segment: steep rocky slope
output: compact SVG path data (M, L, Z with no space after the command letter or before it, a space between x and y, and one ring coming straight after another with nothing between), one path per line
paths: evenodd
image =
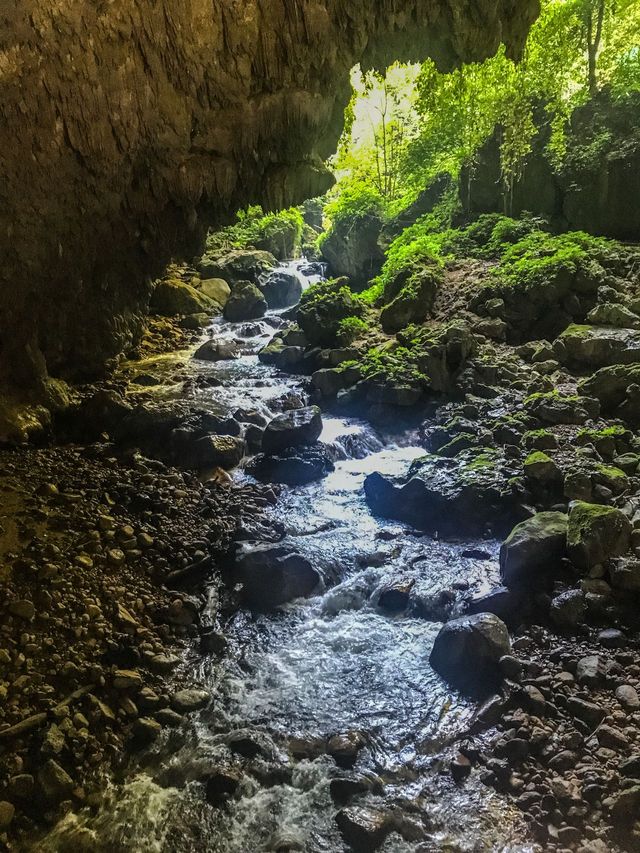
M72 0L31 0L2 6L0 45L2 180L0 184L0 249L3 258L0 304L0 385L34 389L42 400L49 375L75 377L95 371L138 333L147 297L147 282L173 256L194 254L208 225L250 201L273 208L319 193L331 182L320 163L335 147L349 90L349 70L357 61L383 66L391 60L434 56L443 67L492 54L502 39L516 55L538 7L535 0L364 0L189 0L185 2L134 0L87 4Z

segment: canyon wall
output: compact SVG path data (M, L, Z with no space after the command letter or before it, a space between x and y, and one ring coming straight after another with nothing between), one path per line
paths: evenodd
M349 94L349 69L358 62L382 68L395 59L416 61L431 55L443 68L492 55L502 40L516 56L539 9L535 0L197 0L7 0L0 5L0 388L29 389L45 401L50 376L78 379L93 375L138 333L152 280L172 257L191 257L200 249L208 224L221 223L239 207L256 202L267 208L289 205L325 191L332 181L321 163L336 147Z

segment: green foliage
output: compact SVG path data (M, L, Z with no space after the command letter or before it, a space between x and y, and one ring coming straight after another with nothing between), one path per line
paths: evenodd
M298 309L298 322L311 344L332 346L340 330L342 321L349 319L352 327L355 319L362 317L366 306L350 289L346 278L317 282L302 293Z
M368 327L366 323L359 317L355 316L350 316L339 321L338 328L337 339L340 344L344 346L348 346L363 335L367 331Z
M361 364L361 369L363 377L378 385L387 386L397 386L426 387L430 378L422 372L417 363L417 352L416 347L396 346L389 348L383 346L371 348L366 354Z
M304 224L302 214L298 208L292 208L274 213L264 214L261 207L256 206L237 213L237 223L210 234L207 240L207 250L220 252L235 249L255 248L268 250L282 258L293 256L300 247Z
M496 268L492 271L492 275L502 284L517 287L525 291L533 287L572 278L579 270L586 273L591 262L606 262L616 250L616 243L604 238L594 237L584 232L569 232L565 234L553 235L542 231L534 230L522 239L505 249Z

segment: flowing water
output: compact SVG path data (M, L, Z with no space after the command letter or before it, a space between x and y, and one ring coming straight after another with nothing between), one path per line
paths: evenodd
M356 731L364 734L366 744L359 754L354 772L372 787L353 802L383 808L393 815L395 828L381 847L382 851L525 850L518 821L504 801L475 781L459 789L443 767L442 755L469 722L475 706L451 691L429 666L429 653L440 623L410 616L391 616L377 608L377 593L390 578L412 576L414 599L426 601L456 583L481 592L495 580L496 561L462 555L477 542L439 542L372 516L364 500L363 478L372 471L401 475L422 451L412 434L379 434L363 421L325 416L322 440L334 447L335 473L306 487L284 488L275 514L286 528L286 538L328 578L326 588L313 599L296 602L269 616L240 611L224 627L231 645L222 662L193 653L185 658L182 668L214 695L211 705L169 732L143 757L124 785L112 787L98 816L70 816L49 836L41 850L85 849L111 851L222 851L345 851L334 817L338 808L330 796L330 779L345 775L327 755L293 761L286 748L290 738L310 739ZM236 360L216 363L190 362L190 371L222 383L214 388L196 382L198 403L218 411L255 407L272 417L283 395L301 392L301 381L260 363L256 355L281 321L274 311L249 329L217 320L211 330L216 336L243 340L243 355ZM229 735L239 729L268 736L263 779L245 776L240 795L224 811L208 805L201 781L214 766L229 762ZM154 359L153 373L171 372L175 359ZM157 394L176 395L178 387L166 382ZM495 556L497 543L481 542L481 547ZM303 277L299 262L284 266Z

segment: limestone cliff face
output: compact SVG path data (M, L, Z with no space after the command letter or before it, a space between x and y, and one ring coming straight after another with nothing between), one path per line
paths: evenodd
M148 283L172 257L195 255L207 228L249 202L274 207L292 204L326 189L330 181L320 162L335 149L349 92L349 70L358 61L383 67L393 59L416 60L432 55L443 67L493 54L501 40L516 54L538 9L537 0L89 0L8 0L0 8L0 380L34 388L49 374L74 378L94 372L135 334L147 301Z

